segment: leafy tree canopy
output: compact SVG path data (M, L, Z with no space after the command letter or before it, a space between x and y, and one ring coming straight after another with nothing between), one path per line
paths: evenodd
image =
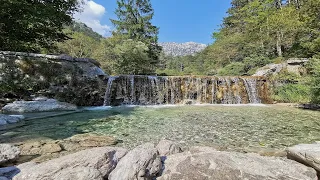
M41 48L51 48L56 41L62 41L68 39L67 35L63 31L64 25L68 25L72 23L72 14L79 10L79 0L2 0L0 8L0 49L3 50L18 51L39 52Z

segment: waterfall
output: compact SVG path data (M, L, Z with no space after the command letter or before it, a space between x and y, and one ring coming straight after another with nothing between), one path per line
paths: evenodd
M247 92L247 95L248 93L250 103L257 104L261 103L261 101L258 96L257 91L257 83L256 79L252 78L242 78L244 82Z
M211 104L215 104L216 102L216 91L217 83L216 78L212 78L211 81L212 81L211 85L212 83L211 92Z
M116 78L117 77L110 76L108 79L106 92L105 95L104 102L104 106L106 106L110 105L110 95L113 82Z
M266 81L259 80L259 77L195 77L191 76L171 77L149 76L143 76L124 75L120 76L109 76L106 88L104 104L105 106L112 105L126 104L131 105L147 105L170 104L177 104L189 101L189 103L208 104L231 104L254 103L261 103L264 99L259 97L259 94L268 94L266 93L260 93L260 90L265 90L268 88L258 88L261 86L265 85Z
M134 97L135 94L134 91L135 93L134 80L134 76L132 75L130 77L131 93L130 92L131 97L130 100L131 98L131 104L134 104L135 101L134 100L135 95Z

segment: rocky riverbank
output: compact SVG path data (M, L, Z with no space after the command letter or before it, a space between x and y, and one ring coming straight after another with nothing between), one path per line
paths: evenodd
M177 143L167 140L161 140L158 145L147 143L139 146L131 150L115 147L97 147L84 150L40 163L32 162L24 163L14 167L0 168L0 179L29 180L29 179L38 180L64 179L69 180L73 179L86 180L100 180L104 179L115 180L146 180L157 179L161 180L196 179L232 180L245 179L257 180L268 179L293 179L316 180L319 169L319 158L320 144L312 144L298 145L293 147L287 148L288 158L282 157L267 157L252 153L226 152L217 150L211 147L191 147L183 152ZM7 147L6 151L0 148L0 157L7 157L7 159L16 159L16 156L8 156L11 147L13 154L20 151L9 145L0 145Z
M55 99L51 99L44 97L37 97L30 101L15 101L11 103L6 104L5 106L0 109L2 113L8 113L6 114L0 114L0 130L5 129L12 125L10 124L15 124L20 122L26 118L22 115L18 114L25 113L30 113L49 112L53 112L51 111L57 112L61 111L65 112L68 111L72 111L76 112L77 108L77 106L69 103L61 102ZM12 115L12 113L17 114L19 115Z

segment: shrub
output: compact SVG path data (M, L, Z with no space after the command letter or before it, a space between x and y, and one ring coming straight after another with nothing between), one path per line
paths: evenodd
M227 76L227 75L232 76L237 76L241 75L239 76L246 74L245 68L245 64L244 64L240 62L234 62L230 64L229 64L223 68L219 70L218 75Z
M303 84L286 84L282 86L280 86L275 88L274 91L273 99L279 102L290 103L306 103L310 102L310 86Z
M312 73L311 90L311 99L312 103L315 103L320 104L320 58L318 58L314 57L311 61L312 67L311 73Z

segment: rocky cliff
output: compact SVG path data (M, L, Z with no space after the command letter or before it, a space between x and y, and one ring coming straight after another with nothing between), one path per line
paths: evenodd
M201 52L203 50L207 47L205 44L202 44L193 42L179 43L171 42L167 42L165 43L159 43L159 45L163 47L163 50L166 55L176 56L180 56L193 55L197 53L197 52Z

